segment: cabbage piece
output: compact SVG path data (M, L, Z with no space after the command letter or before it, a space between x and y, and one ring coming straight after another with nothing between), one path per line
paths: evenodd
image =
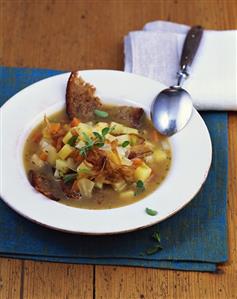
M57 169L60 174L64 174L69 170L67 162L65 160L57 159L56 162L56 171Z
M115 183L112 184L113 189L118 192L123 191L121 190L125 190L124 189L127 185L126 181L122 180L120 181L119 181Z
M31 162L36 166L40 168L40 167L44 166L45 163L39 158L37 154L33 154L31 158Z
M92 196L92 192L95 185L95 183L90 180L86 178L81 178L83 179L78 180L78 187L80 191L81 196L84 198L91 198Z
M77 168L76 171L80 174L78 175L86 174L84 175L89 174L90 174L91 170L91 166L90 168L87 163L86 165L84 160Z
M110 125L111 133L109 133L113 135L130 134L139 134L138 130L136 129L125 126L119 123L113 122L112 121Z
M43 152L47 153L48 156L47 161L53 166L55 166L55 164L57 157L57 153L56 148L49 143L48 142L47 140L43 138L40 142L40 148L41 148Z

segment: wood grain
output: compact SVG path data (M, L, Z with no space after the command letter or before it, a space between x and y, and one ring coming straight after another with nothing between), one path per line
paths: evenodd
M22 267L22 262L19 260L8 259L0 258L0 299L15 298L20 298L21 286L22 275L21 271Z
M189 24L202 24L205 28L216 29L237 29L237 2L229 0L218 1L210 0L184 1L186 0L146 1L93 0L11 1L0 0L0 65L50 68L66 70L100 68L123 69L123 37L128 31L140 29L147 22L157 19L162 19ZM148 299L169 298L186 299L195 298L225 299L237 298L237 239L236 235L237 227L237 119L236 113L229 113L229 161L228 218L230 258L228 263L222 266L223 274L215 274L147 269L126 267L114 267L96 266L93 278L93 266L69 265L0 259L0 299L6 299L25 298L29 299L42 298L71 298Z
M78 266L55 263L44 263L40 262L24 261L24 274L23 291L22 298L29 299L37 299L48 298L52 299L65 298L79 298L88 299L92 298L93 294L93 266L83 266L85 265Z

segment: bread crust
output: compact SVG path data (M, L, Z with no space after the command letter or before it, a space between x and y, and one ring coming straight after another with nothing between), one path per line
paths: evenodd
M67 84L66 95L66 111L70 119L74 117L79 117L83 121L89 121L93 119L94 115L94 110L99 109L103 110L103 105L101 101L95 94L96 88L90 84L85 82L80 76L78 72L72 72L70 76ZM118 106L116 113L116 120L119 121L124 122L128 125L137 128L140 126L144 113L143 109L138 107Z
M57 182L53 180L48 178L46 175L38 173L33 170L30 170L28 174L29 179L31 184L36 190L52 200L58 201L61 199L75 199L79 200L81 197L80 193L78 192L71 191L71 186L67 186L63 181Z

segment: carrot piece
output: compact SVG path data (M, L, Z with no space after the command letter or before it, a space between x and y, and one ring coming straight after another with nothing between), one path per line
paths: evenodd
M77 154L74 159L77 163L78 163L82 162L84 158L79 154Z
M78 132L74 129L72 129L71 132L73 136L78 136Z
M69 156L69 157L73 158L74 162L79 163L81 163L82 162L84 158L80 155L78 151L73 151Z
M61 127L60 123L50 123L50 132L51 134L55 134L59 131Z
M40 141L42 137L42 133L40 132L36 132L32 137L33 142L37 143L40 142Z
M41 152L39 156L39 157L42 161L46 161L48 157L48 154L44 152Z
M77 181L76 179L73 183L72 188L71 186L71 191L74 192L78 192L79 190L77 182Z
M137 168L139 166L143 163L142 159L138 158L134 158L133 160L132 158L133 166L135 166Z
M118 142L119 141L115 140L111 142L111 146L112 150L116 150L118 145Z
M151 134L152 141L157 142L159 141L159 136L157 131L155 130L153 130Z
M81 121L77 118L75 116L72 120L70 125L72 126L70 127L74 127L77 126L80 122Z

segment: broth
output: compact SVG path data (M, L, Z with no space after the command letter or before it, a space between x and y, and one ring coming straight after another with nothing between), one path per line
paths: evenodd
M171 149L167 138L157 133L149 119L145 117L139 130L139 134L140 138L144 138L146 142L150 144L153 149L153 153L151 155L144 158L145 163L152 171L150 176L144 183L142 190L139 190L137 185L135 182L127 185L121 192L116 191L108 184L103 184L103 189L95 188L94 187L92 197L88 198L86 197L78 199L67 199L60 187L57 191L57 194L60 198L59 202L73 207L89 209L109 209L128 205L138 201L145 197L157 189L167 175L171 164ZM45 122L43 120L30 134L26 141L23 158L26 172L28 174L30 170L46 175L49 180L54 181L53 172L49 176L49 165L45 166L40 169L32 162L32 157L35 153L39 153L40 142L36 142L35 137L36 136L41 134L45 126ZM108 112L108 117L104 118L95 115L90 124L93 126L97 123L104 122L109 123L114 122L118 119L117 115L116 106L108 105L104 105L102 110ZM62 110L48 117L50 122L57 123L71 123L67 116L65 110ZM127 124L125 119L122 123L120 118L120 123L126 126ZM56 184L53 188L57 189L59 184L56 180ZM155 153L162 153L159 155L155 156ZM157 140L153 140L156 135ZM127 193L127 197L122 195ZM54 167L50 167L54 170Z

